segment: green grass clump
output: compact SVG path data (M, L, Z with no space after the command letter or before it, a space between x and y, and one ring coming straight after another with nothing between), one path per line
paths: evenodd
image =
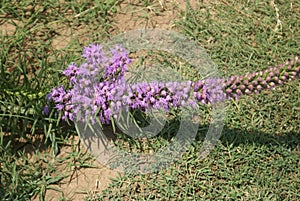
M54 184L58 182L65 177L61 174L54 176L51 174L57 174L55 167L49 160L47 163L43 162L43 158L37 158L33 160L29 159L27 154L23 151L19 151L13 155L14 151L10 148L11 144L7 144L4 148L3 143L0 147L0 165L1 169L0 182L0 194L2 200L29 200L35 196L44 197L49 185Z
M295 146L285 145L291 136L279 138L280 143L272 142L275 139L263 133L237 132L236 130L226 129L227 134L207 159L199 161L196 147L193 149L174 165L156 174L140 175L128 175L116 178L109 188L103 191L103 195L85 200L297 200L299 197L299 164L296 163L299 161L299 149ZM242 140L236 141L233 145L231 140L225 139L226 137L231 138L242 138ZM299 138L294 142L299 144ZM253 135L261 140L254 139Z
M214 0L207 3L200 1L196 10L191 8L182 14L181 19L177 20L177 25L184 34L199 42L201 46L205 47L208 51L213 61L217 63L219 67L225 75L238 74L243 74L250 71L257 71L271 65L284 62L299 53L299 43L300 39L299 30L300 29L299 18L300 5L298 1L280 1L272 3L274 1L220 1Z
M0 115L0 200L28 200L37 195L42 199L49 185L58 182L61 178L56 172L54 163L41 159L50 151L50 155L59 153L59 144L65 144L69 136L74 134L71 126L61 122L58 114L53 109L48 116L42 110L47 103L46 96L54 86L61 82L61 72L71 61L75 61L80 57L82 45L96 39L106 38L111 27L111 21L120 1L116 0L109 0L92 2L76 1L66 1L62 2L56 1L9 1L3 0L0 5ZM41 155L41 158L28 159L28 155Z

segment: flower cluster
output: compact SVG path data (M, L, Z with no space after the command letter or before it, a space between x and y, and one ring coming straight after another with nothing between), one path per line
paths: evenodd
M172 108L190 107L196 108L199 103L204 105L217 103L227 99L236 99L242 95L247 95L253 93L258 93L264 89L271 89L288 81L293 80L299 77L300 61L298 57L284 64L269 68L263 71L249 73L244 76L232 76L228 78L209 78L195 82L190 81L182 82L155 82L149 83L143 82L130 85L126 83L124 76L128 65L131 61L126 50L119 45L110 50L110 54L106 54L103 47L97 44L93 44L84 48L83 58L87 61L78 66L72 62L63 73L70 80L70 89L66 89L61 86L57 88L53 88L47 99L54 101L57 110L62 112L62 119L85 121L90 120L94 122L98 117L103 124L109 124L112 116L116 117L121 108L132 109L137 109L143 111L147 111L153 109L163 109L168 112Z
M74 63L71 63L63 73L70 81L70 89L66 90L61 86L57 88L53 88L51 93L48 96L48 100L52 99L54 102L58 111L62 111L62 118L64 119L85 121L90 116L89 120L95 121L95 114L99 118L102 123L108 124L112 115L111 102L118 98L114 92L115 91L122 91L116 89L123 85L125 81L124 74L130 61L127 51L118 45L110 50L110 55L106 54L103 47L97 44L93 44L84 48L83 58L87 61L78 66Z
M47 100L52 100L54 101L56 106L55 107L58 111L62 111L63 112L62 117L63 120L68 120L66 119L73 120L73 113L72 108L73 110L73 105L71 102L72 95L71 91L67 90L65 90L63 86L59 86L58 88L52 88L52 92L47 96ZM48 107L46 107L44 112L48 111Z
M172 108L177 108L189 106L193 107L197 107L197 102L191 98L192 82L188 81L186 82L167 82L165 83L161 82L145 83L138 83L131 85L127 85L126 90L126 94L121 99L122 104L127 106L131 109L138 109L143 111L147 111L149 109L163 109L168 112Z

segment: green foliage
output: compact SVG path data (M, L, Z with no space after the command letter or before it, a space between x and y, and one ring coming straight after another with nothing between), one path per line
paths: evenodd
M64 143L64 139L73 134L75 129L67 129L73 126L60 122L59 114L54 110L50 110L50 114L46 115L42 110L47 103L46 96L55 85L60 82L61 72L69 63L78 59L81 53L82 41L89 42L85 37L86 32L95 34L88 36L90 41L106 36L110 27L111 17L116 11L119 0L111 0L91 2L77 1L66 1L62 2L54 1L5 1L0 2L0 24L1 28L0 35L0 135L1 139L0 148L0 200L28 200L38 194L42 199L49 184L58 182L62 177L53 177L52 174L56 172L53 163L46 167L40 164L42 158L37 158L31 161L27 158L27 152L24 147L17 149L19 145L25 143L37 150L36 155L43 155L48 152L48 146L51 146L50 153L55 154L59 153L59 144ZM32 145L42 136L42 140L36 146ZM43 146L47 148L38 149Z
M246 1L242 0L236 1L231 0L227 1L220 1L214 0L207 3L200 0L196 9L191 8L182 14L181 19L177 21L177 25L184 34L199 42L201 46L206 48L214 61L219 65L219 67L225 75L239 74L243 74L250 71L255 71L266 68L267 66L282 63L296 55L299 54L299 44L300 38L299 31L300 27L299 22L300 2L295 0L285 1L270 1Z

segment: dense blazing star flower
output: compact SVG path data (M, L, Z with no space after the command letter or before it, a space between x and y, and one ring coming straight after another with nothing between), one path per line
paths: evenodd
M69 119L69 120L73 121L73 110L72 112L73 106L71 102L72 95L72 91L68 90L65 90L63 86L59 86L56 90L56 88L52 88L52 91L49 95L48 93L47 99L51 99L53 100L55 104L55 108L59 111L61 111L63 112L62 119L65 120ZM44 112L48 112L49 114L49 110Z
M113 81L118 80L123 78L126 71L128 70L127 65L130 64L131 60L129 58L128 54L129 54L127 50L122 47L118 45L114 47L116 48L112 48L111 51L112 56L108 59L108 61L105 65L105 78L107 78Z
M69 79L71 84L73 84L75 82L76 78L76 77L78 74L79 69L77 65L75 63L71 63L67 68L67 69L63 71L63 74Z
M83 57L85 58L88 64L92 64L92 65L96 64L100 65L106 62L107 58L102 46L98 44L91 44L90 46L86 47L84 47L84 50L82 56Z
M127 66L131 61L126 50L120 46L111 49L109 54L105 53L102 46L95 44L84 48L83 57L86 61L78 67L75 63L71 63L63 73L70 81L70 89L67 90L63 87L53 88L51 93L48 95L48 99L53 101L57 110L62 112L62 119L86 121L87 117L94 123L98 117L102 124L109 124L112 117L116 117L120 109L124 108L128 110L136 109L146 112L153 109L164 109L167 113L173 108L190 107L195 108L200 104L204 105L217 103L230 99L237 99L241 96L259 92L265 89L271 89L286 82L299 78L300 65L300 61L298 57L276 67L271 67L265 70L257 72L249 73L243 76L233 76L226 78L209 78L194 82L190 81L182 82L155 82L149 83L143 82L130 85L126 83L124 74L127 70Z

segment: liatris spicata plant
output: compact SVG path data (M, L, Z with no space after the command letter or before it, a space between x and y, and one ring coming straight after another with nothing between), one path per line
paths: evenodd
M70 85L67 89L62 86L52 89L52 92L48 95L48 99L54 101L56 109L62 113L62 120L75 120L84 121L88 118L95 123L95 117L100 119L100 123L109 124L112 117L116 117L121 108L134 109L145 111L153 109L163 109L168 112L171 108L192 107L196 107L200 104L204 105L217 103L225 100L236 99L243 95L248 95L252 93L258 93L265 89L271 89L286 82L299 78L300 61L297 56L293 59L276 67L271 67L263 71L249 73L243 76L232 76L228 78L209 78L195 82L190 81L182 82L155 82L149 83L143 82L132 84L126 83L124 75L131 61L127 51L119 45L111 49L109 54L104 51L102 46L97 44L92 44L84 49L83 58L87 61L78 66L72 62L63 73L69 80Z

